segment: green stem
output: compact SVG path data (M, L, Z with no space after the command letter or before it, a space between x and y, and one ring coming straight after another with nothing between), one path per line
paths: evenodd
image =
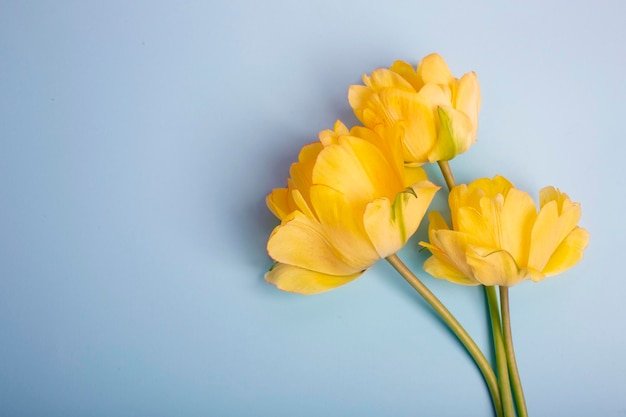
M400 274L425 300L439 315L465 347L482 373L491 395L495 412L498 417L503 417L502 410L502 405L496 377L489 363L480 349L471 337L458 321L433 293L427 288L399 258L395 253L385 258Z
M519 417L527 417L528 414L520 377L515 357L511 330L509 302L508 287L504 286L500 286L500 299L501 307L504 343L512 387L516 405Z
M504 416L509 417L514 417L515 413L511 391L507 362L507 356L504 343L497 297L494 286L484 286L486 296L489 310L496 358L496 366L498 375L498 379L503 406Z
M456 185L455 180L449 165L447 161L438 161L438 164L440 169L442 173L447 186L449 190L453 190L451 189Z

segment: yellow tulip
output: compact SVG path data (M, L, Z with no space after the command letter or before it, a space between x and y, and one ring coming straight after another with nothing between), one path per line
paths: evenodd
M577 226L581 213L580 205L571 201L566 194L553 187L546 187L540 191L540 208L538 212L532 198L527 193L514 188L510 182L501 176L497 176L493 179L479 179L468 185L456 186L451 192L449 198L452 226L451 230L439 212L430 212L429 243L421 242L433 255L424 263L424 269L433 276L468 285L490 285L512 286L525 279L537 281L564 271L575 265L582 257L590 237L586 230Z
M417 164L440 161L447 161L464 152L475 142L478 125L478 115L481 103L480 89L476 74L472 72L465 74L459 79L454 78L442 57L436 54L432 54L425 57L415 70L412 66L402 61L396 61L389 69L383 68L375 70L370 76L363 75L364 85L352 85L349 90L349 101L357 117L365 126L375 129L379 126L399 126L403 132L403 152L405 162Z
M418 227L438 187L427 180L425 172L420 168L404 166L399 145L400 138L396 129L383 129L378 132L362 127L353 128L350 132L341 122L337 122L334 130L320 132L320 142L306 145L300 153L298 161L291 166L287 187L273 190L267 197L267 206L281 221L269 238L267 249L270 257L277 262L265 276L267 281L286 291L308 294L321 293L352 281L380 259L395 253L402 248Z

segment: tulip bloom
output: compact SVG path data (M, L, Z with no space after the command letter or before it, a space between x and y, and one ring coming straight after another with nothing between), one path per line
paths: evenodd
M589 233L577 225L581 215L580 203L573 203L567 195L552 187L546 187L540 191L540 208L538 212L532 198L525 192L515 189L509 181L499 175L492 179L479 179L468 185L454 187L449 197L452 225L451 230L441 215L436 211L430 214L429 243L419 243L431 251L432 255L424 264L424 269L433 276L461 284L512 286L524 279L538 281L566 270L575 265L583 257L583 252L589 241Z
M423 164L429 162L446 161L467 150L475 142L478 125L478 115L481 103L480 88L475 72L467 73L459 79L454 78L444 60L438 54L432 54L425 57L418 66L416 70L404 61L397 61L388 69L377 69L369 76L363 75L364 86L356 85L349 88L349 102L359 120L366 126L374 129L380 126L400 126L404 132L402 141L404 158L406 163Z
M305 294L313 294L329 290L354 280L381 258L387 257L401 249L416 230L438 188L428 180L422 168L404 166L399 145L399 135L395 129L375 131L360 127L349 130L338 121L334 131L327 130L320 133L320 142L307 145L300 152L299 161L291 166L287 187L273 190L267 197L267 206L282 221L271 234L267 247L269 255L277 262L265 276L266 280L283 290Z

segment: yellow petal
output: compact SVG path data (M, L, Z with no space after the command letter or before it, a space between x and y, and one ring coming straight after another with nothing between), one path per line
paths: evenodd
M539 271L542 271L558 245L558 211L556 201L550 201L541 208L535 222L531 235L531 243L529 255L528 266Z
M331 275L283 264L276 264L270 271L265 274L266 281L285 291L308 295L320 293L330 290L345 284L359 277L363 272L358 272L353 274L342 276Z
M483 211L482 202L483 198L493 198L500 194L505 197L510 189L513 187L511 183L503 177L497 176L492 179L488 178L477 179L468 185L462 184L453 188L450 194L449 199L453 228L457 228L457 213L460 207L466 206L471 207L486 215Z
M287 216L283 221L281 225L275 228L270 237L267 246L267 251L271 258L278 262L333 275L349 275L361 271L363 267L349 264L342 260L342 256L323 233L319 224L304 215L300 212L296 211Z
M363 139L372 144L381 152L393 170L393 174L399 178L402 178L404 174L403 166L404 162L401 143L404 131L397 126L388 126L380 125L375 130L359 126L353 127L350 132L350 135Z
M463 233L450 230L439 229L431 234L430 243L438 248L445 253L454 267L462 273L467 278L473 278L473 271L467 263L466 255L469 245L479 244L473 236Z
M451 91L446 85L436 84L425 84L419 91L419 95L425 99L429 104L432 111L436 111L438 106L446 106L450 107L452 104L452 98Z
M461 111L468 116L472 124L472 134L475 138L478 125L478 116L481 105L481 99L479 83L475 73L471 72L464 75L459 81L455 102L453 105L457 110Z
M520 266L527 265L529 253L532 230L537 214L535 203L528 193L515 189L510 189L506 197L502 208L501 217L501 247L509 253L510 253Z
M426 211L439 187L429 182L425 181L416 184L409 189L397 194L392 204L390 200L386 198L377 199L367 205L363 219L366 231L380 257L383 258L395 253L402 248L417 229Z
M431 211L428 216L429 220L429 237L431 232L432 233L438 230L449 230L449 226L439 211Z
M511 188L514 188L512 183L505 178L497 174L493 179L487 178L483 178L473 181L469 186L469 192L480 191L485 195L493 197L499 194L506 196Z
M457 283L465 285L477 285L476 281L466 275L456 264L444 250L431 243L420 242L419 245L427 249L434 255L427 259L423 266L424 270L433 276L451 281ZM431 242L439 243L438 231L443 230L449 230L447 223L439 212L435 211L431 211L428 216L429 218L429 238Z
M401 60L397 60L391 65L390 70L400 75L411 84L415 91L419 91L422 87L423 83L417 74L416 69L409 64Z
M542 280L546 278L546 276L543 272L536 270L532 268L526 268L526 270L528 274L528 276L532 281L537 282Z
M287 182L287 188L274 189L266 198L266 204L272 213L281 220L293 211L298 210L298 205L293 199L294 192L297 192L295 185L292 179L288 177Z
M428 102L427 102L418 94L389 89L380 92L380 99L385 110L385 123L391 126L397 123L401 122L404 130L405 161L426 163L428 154L434 145L436 140L436 128L433 113Z
M479 204L473 204L471 205L466 202L469 189L466 184L461 184L454 187L450 192L448 199L448 204L450 209L452 228L458 228L458 213L459 209L463 206L467 206L479 209Z
M434 53L425 57L420 63L417 71L424 83L447 84L451 82L454 78L447 65L440 55Z
M542 207L552 201L556 203L558 215L559 215L558 224L558 231L557 242L562 242L566 235L575 228L579 221L581 216L581 211L580 204L572 202L569 198L567 194L561 192L553 187L546 187L540 191L540 200Z
M397 176L382 152L377 147L363 139L350 136L340 137L338 144L328 146L320 153L313 171L313 183L327 185L345 195L350 203L356 205L366 203L380 197L393 197L399 191L403 189L402 179Z
M543 271L547 277L558 274L572 267L582 259L584 250L587 246L589 242L589 234L584 228L577 227L569 233L569 234L558 247L552 255Z
M343 194L325 185L317 185L311 187L311 202L320 223L320 227L324 235L329 241L337 252L342 260L356 269L362 270L371 266L380 258L369 239L364 228L362 219L363 213L362 208L358 208L351 205Z
M348 96L349 104L353 109L356 116L364 125L372 128L385 122L382 115L380 100L378 96L371 87L358 85L354 85L349 87Z
M576 227L581 215L580 205L577 203L572 203L567 196L561 193L553 194L545 189L540 194L543 205L540 211L533 229L531 244L531 253L529 259L529 266L542 271L546 266L548 261L553 253L571 231ZM546 198L545 192L549 194L555 199Z
M541 208L545 205L551 201L557 201L557 208L559 208L559 213L565 199L570 200L566 193L561 193L559 190L552 186L548 186L541 189L539 194L540 198L540 206Z
M337 120L334 125L334 131L339 135L347 135L349 134L349 130L345 124L339 120Z
M405 164L404 159L402 142L405 137L405 129L399 124L392 126L379 126L374 130L357 126L351 130L351 135L362 138L375 145L384 155L398 177L403 180L403 184L405 188L411 186L420 181L424 181L428 180L427 174L422 168L417 165Z
M312 211L311 207L302 194L299 190L293 189L290 195L297 210L301 211L304 215L310 218L314 218L314 215Z
M457 155L466 152L473 142L472 132L473 126L471 121L468 116L464 113L449 107L438 106L438 112L440 123L440 127L436 144L429 154L428 158L430 162L435 162L441 160L445 161L453 159Z
M404 165L403 169L404 185L406 187L412 186L414 184L421 181L427 181L428 177L426 172L422 167L416 166Z
M369 78L369 86L376 91L388 88L398 89L398 90L415 93L416 92L409 82L400 75L386 68L381 68L373 71Z
M464 207L459 208L457 211L455 230L474 236L482 245L492 247L498 247L497 232L495 225L489 223L488 219L473 207Z
M490 247L502 248L502 239L501 218L502 208L504 204L504 197L500 194L493 197L485 196L480 199L480 211L485 220L485 225L489 228L488 233L492 236L494 241L493 244L489 244Z
M267 195L266 199L266 203L271 212L279 219L282 219L288 215L292 210L289 204L288 199L288 192L287 188L279 188L277 189L273 189L271 193Z
M339 137L344 135L348 135L349 131L345 125L339 120L337 120L334 126L334 129L328 129L320 132L318 136L321 143L325 146L336 143Z
M527 272L519 268L514 259L509 253L503 250L499 250L485 253L485 250L477 250L470 248L467 253L467 263L472 267L473 274L477 281L487 286L499 285L504 286L512 286L516 284L527 277Z
M439 253L433 251L433 256L429 257L423 264L423 269L428 273L436 278L445 279L454 283L465 285L478 285L479 282L467 277L455 267L447 257L443 256Z
M308 190L312 184L312 172L317 158L323 147L322 143L317 142L303 146L299 156L299 161L291 165L290 170L290 176L293 181L294 187L299 189L306 201L308 201Z

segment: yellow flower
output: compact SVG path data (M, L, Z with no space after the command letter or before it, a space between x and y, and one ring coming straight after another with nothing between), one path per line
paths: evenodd
M380 259L393 254L403 247L420 223L438 187L427 180L423 169L414 167L404 167L399 143L400 137L395 129L380 130L385 139L371 129L360 127L349 130L338 121L334 131L328 130L320 133L320 142L307 145L300 152L299 161L291 166L287 187L273 190L267 197L267 206L282 221L271 234L267 247L269 255L277 262L265 277L267 281L286 291L310 294L326 291L352 281Z
M490 285L512 286L524 279L540 280L562 272L575 265L583 257L583 252L589 241L589 235L586 230L577 226L581 213L580 205L571 201L567 195L552 187L546 187L540 191L540 209L538 213L534 201L527 193L514 188L510 182L501 176L497 176L493 179L479 179L470 184L457 186L450 193L449 202L453 230L450 229L439 212L430 212L429 243L419 243L431 251L432 255L424 264L424 269L433 276L468 285Z
M404 132L403 141L404 162L419 164L451 159L464 152L475 142L478 125L478 115L481 103L480 88L475 72L467 73L459 79L454 78L442 57L436 54L432 54L425 57L417 67L417 71L406 62L397 61L388 69L377 69L369 76L363 75L364 86L358 85L351 86L349 90L349 102L360 121L366 126L374 129L381 125L390 126L399 125Z

